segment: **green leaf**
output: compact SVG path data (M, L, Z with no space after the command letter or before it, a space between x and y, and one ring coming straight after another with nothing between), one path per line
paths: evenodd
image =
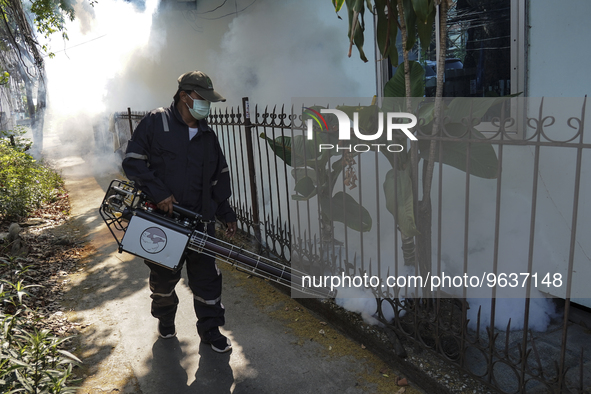
M8 83L10 76L10 75L7 71L3 71L1 76L0 77L0 84L3 84L1 85Z
M386 12L386 0L375 0L376 8L377 19L376 34L376 39L380 53L384 59L387 55L386 51L388 43L388 18Z
M335 8L335 12L339 12L341 9L345 1L346 0L332 0L333 5Z
M420 21L417 17L417 32L422 50L426 51L430 46L433 34L433 28L435 20L436 14L436 10L433 6L432 12L427 16L427 20L424 22Z
M345 4L347 5L348 13L348 20L349 24L348 29L348 36L350 40L353 36L353 42L358 49L361 58L364 62L368 61L363 51L364 37L364 31L365 27L364 22L364 16L365 6L363 0L345 0ZM357 22L353 30L353 23L357 14Z
M293 167L300 167L304 166L313 167L316 165L323 166L330 156L328 151L319 152L315 142L319 144L328 142L328 137L327 133L316 133L316 141L312 140L307 140L307 137L303 135L297 135L293 137L280 136L274 139L267 137L265 133L261 133L259 137L266 140L275 154L287 164Z
M296 181L297 182L304 178L305 177L309 177L313 182L315 186L317 183L317 176L315 170L311 168L294 168L290 171L293 177Z
M294 194L290 196L292 197L291 198L296 201L307 201L310 199L302 196L298 194Z
M322 211L330 220L346 224L346 226L356 231L365 232L371 230L372 224L372 220L368 211L362 206L350 195L342 192L337 192L332 198L328 197L320 197L320 202Z
M415 12L412 5L412 0L403 0L404 15L406 24L407 34L406 50L409 51L412 49L416 41L416 24L417 20Z
M402 64L398 66L394 75L386 84L384 88L384 93L385 97L405 97L405 91L404 68ZM417 62L409 61L411 93L411 97L424 97L424 68Z
M297 181L294 189L298 195L307 200L313 197L317 194L317 190L312 179L308 176L304 176L299 180Z
M306 137L302 135L298 135L293 137L292 142L292 151L291 160L288 164L293 167L297 167L306 166L306 161L313 161L317 154L314 148L314 140L308 141ZM316 133L316 136L320 135L322 133Z
M383 187L385 195L387 208L390 213L397 218L397 223L400 230L403 235L408 238L420 234L416 227L414 215L413 197L412 184L409 171L410 167L403 170L398 170L390 169L386 175Z
M322 176L318 180L318 176L315 170L311 168L294 168L291 172L296 181L295 191L298 193L291 197L299 201L306 201L320 193L318 189L328 190L332 191L337 180L339 180L339 175L342 170L342 158L332 163L332 170L330 178L326 175ZM325 169L319 173L322 174L326 174L326 169ZM318 185L317 181L320 181L320 185Z
M286 164L291 165L292 159L291 137L287 137L281 136L274 139L267 137L265 133L261 133L259 137L266 140L273 151L277 156L283 160Z
M65 350L58 349L57 351L61 354L79 363L82 363L82 361L77 357L71 353Z
M520 92L515 94L501 97L480 98L458 97L453 99L449 104L445 114L453 122L461 122L462 118L467 118L471 115L472 119L480 119L487 113L489 109L521 94Z
M396 44L397 40L398 26L397 19L398 21L398 11L397 7L393 6L389 8L392 12L392 16L389 19L390 28L389 47L387 54L389 58L392 65L397 67L399 59L398 49Z
M376 39L378 44L378 48L383 58L389 57L393 66L398 66L398 52L396 44L398 29L397 18L398 20L398 9L394 4L388 10L388 0L376 0L377 25L376 28Z
M412 0L412 5L414 10L417 17L417 24L424 23L427 21L430 15L435 9L433 0Z
M364 41L364 32L365 26L364 28L363 14L364 14L363 10L359 13L358 22L354 34L354 44L358 49L360 57L363 62L369 62L365 54L363 49Z
M495 179L497 175L498 161L496 153L491 143L472 143L470 146L470 174L476 176L487 179ZM443 157L442 162L465 172L466 166L468 143L457 141L442 141L443 145L442 150ZM472 128L470 134L464 125L457 123L450 123L445 126L448 134L457 137L476 139L484 139L484 136L477 130ZM426 160L429 160L429 140L419 140L420 157ZM439 150L436 148L434 160L439 162Z
M418 111L417 118L421 118L424 119L424 124L429 126L425 126L424 130L432 130L432 126L428 124L432 123L433 122L434 116L434 103L432 100L431 102L427 102L421 103L421 104Z

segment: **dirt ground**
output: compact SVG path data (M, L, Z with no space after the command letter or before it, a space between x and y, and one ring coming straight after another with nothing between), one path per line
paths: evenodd
M23 303L37 313L39 327L50 329L57 336L76 335L81 325L67 321L65 308L62 304L64 297L65 285L69 282L68 275L74 272L83 270L82 260L88 255L89 247L79 236L81 230L68 221L70 209L69 196L63 193L57 201L43 206L27 218L20 220L0 220L0 278L15 282L22 279L25 285L37 285L28 289L29 296L24 296ZM10 242L7 237L10 225L18 224L18 240Z

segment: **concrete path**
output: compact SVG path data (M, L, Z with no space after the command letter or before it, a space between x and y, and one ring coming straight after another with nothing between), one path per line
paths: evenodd
M77 372L81 378L79 393L351 393L418 393L410 387L403 389L395 385L396 375L381 361L361 345L342 336L338 331L290 298L257 278L232 270L230 266L220 263L224 278L223 302L226 308L226 326L221 330L234 343L232 352L224 354L214 353L209 346L200 344L195 325L196 320L192 308L192 297L184 278L176 288L181 302L176 320L178 338L164 340L157 337L156 320L150 316L150 294L147 284L148 270L141 260L130 255L117 253L114 240L98 214L98 209L110 181L121 176L114 166L109 167L104 159L96 159L90 153L81 157L77 148L68 150L56 135L45 137L45 155L62 170L72 202L72 218L68 224L71 230L86 235L91 252L85 260L83 269L69 277L69 288L65 296L69 319L80 323L82 328L72 350L84 361L84 366Z

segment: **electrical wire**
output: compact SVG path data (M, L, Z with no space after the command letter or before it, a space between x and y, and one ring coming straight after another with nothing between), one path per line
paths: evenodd
M240 10L236 10L233 12L222 15L218 17L210 18L199 16L201 14L195 14L196 17L205 20L218 20L228 16L235 15L246 10L247 9L257 2L257 0L253 0L251 3Z
M53 52L54 53L64 52L67 50L81 46L86 44L104 37L108 35L106 34L101 35L103 36L96 37L87 41L74 45L71 46L67 48ZM43 55L42 57L48 57L49 55L45 54L47 55Z
M224 0L220 5L211 10L203 12L197 13L195 14L200 15L201 15L213 12L222 7L226 4L227 0Z

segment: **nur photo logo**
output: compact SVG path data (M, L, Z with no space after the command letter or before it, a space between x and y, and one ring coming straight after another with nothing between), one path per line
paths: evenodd
M416 116L410 113L402 112L377 112L377 130L372 134L364 134L359 127L359 112L353 112L353 119L351 120L348 114L343 111L336 109L326 109L322 108L319 112L309 107L304 107L304 114L309 117L306 121L307 131L307 140L314 140L314 121L322 131L330 132L328 125L322 114L331 114L337 117L338 125L338 136L339 144L332 144L322 143L318 145L319 151L336 149L337 152L342 151L356 152L360 153L375 149L378 151L383 148L390 152L402 152L405 148L402 144L390 143L393 139L393 130L400 130L406 137L412 141L417 141L417 139L410 130L413 127L417 124L417 120ZM347 145L346 142L352 140L352 136L351 132L352 130L356 140L367 141L374 141L374 143L361 143L351 144ZM385 130L387 143L375 143L381 139Z

